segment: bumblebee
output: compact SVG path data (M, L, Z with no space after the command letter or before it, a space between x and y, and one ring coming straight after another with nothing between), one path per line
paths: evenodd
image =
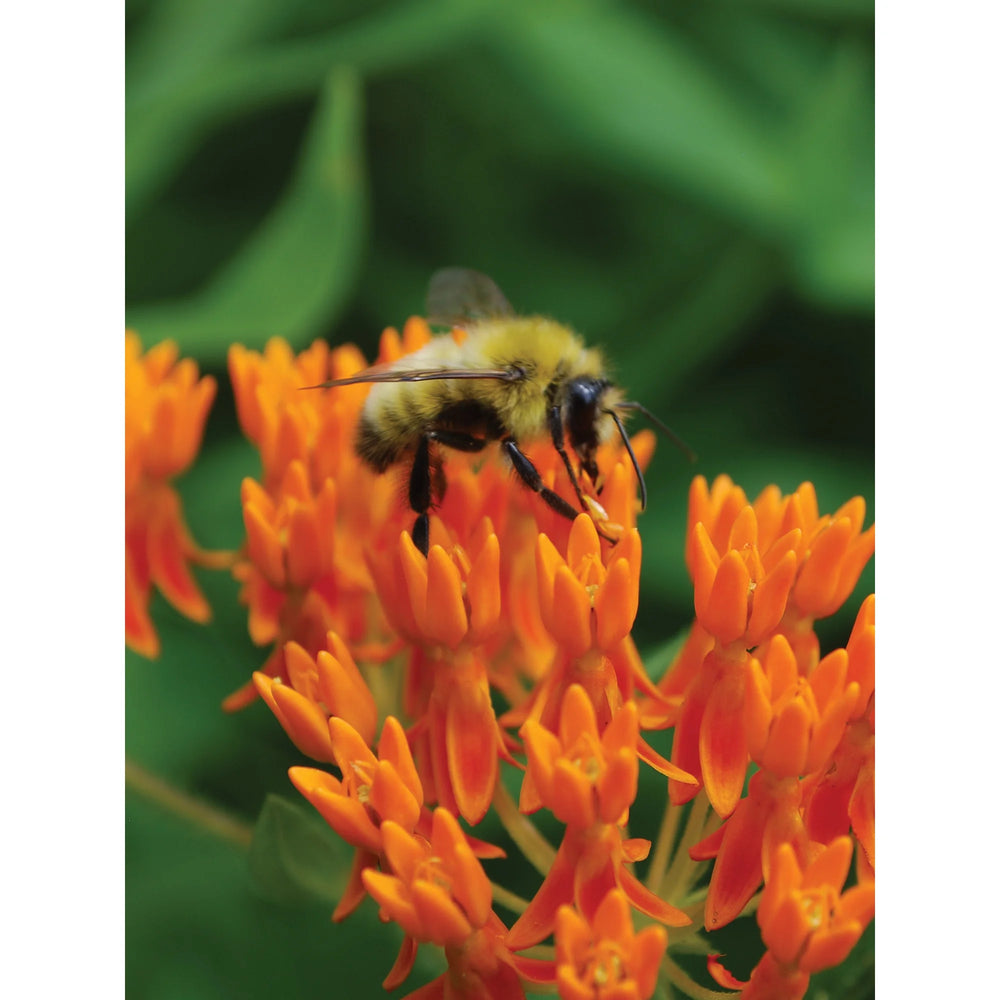
M553 510L571 520L589 508L581 489L578 468L597 486L596 447L618 433L629 455L638 478L642 508L646 506L646 486L620 414L636 409L655 421L693 459L685 444L638 403L625 400L622 390L608 378L604 357L565 326L541 316L517 316L495 283L484 275L465 269L447 268L432 276L427 297L427 317L431 323L463 326L468 335L461 343L448 334L437 335L423 348L389 365L377 365L348 378L331 380L311 388L329 388L366 382L372 386L362 411L356 442L357 454L379 474L404 461L410 462L409 503L416 516L411 538L426 556L429 540L429 509L443 496L444 480L433 475L435 446L476 453L495 440L522 482ZM578 509L546 485L520 445L547 435L563 462L579 503ZM571 449L579 463L576 469L567 450Z

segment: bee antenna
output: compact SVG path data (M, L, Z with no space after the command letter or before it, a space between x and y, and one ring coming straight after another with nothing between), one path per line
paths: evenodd
M662 429L673 444L686 455L689 461L693 463L697 461L697 455L672 429L639 402L631 401L616 403L616 409L627 410L637 410Z
M613 410L605 410L604 412L612 417L615 423L632 463L637 476L640 489L641 509L645 511L647 500L647 492L644 478L623 423L618 413Z

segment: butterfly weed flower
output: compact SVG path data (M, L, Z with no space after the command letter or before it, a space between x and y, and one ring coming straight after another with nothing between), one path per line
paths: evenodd
M226 705L238 708L260 695L296 745L318 764L289 771L293 784L355 852L348 886L333 916L342 920L371 895L383 918L400 924L405 940L384 985L393 990L409 977L419 945L442 948L449 969L411 996L473 1000L523 996L528 983L547 983L565 997L648 997L660 986L697 996L704 993L671 958L670 947L708 951L700 937L757 906L767 953L746 987L712 958L708 972L721 985L764 997L770 976L789 996L864 923L865 898L837 884L845 844L858 843L858 880L873 886L874 607L866 601L847 647L821 657L812 624L845 601L874 546L859 500L821 518L808 483L788 497L772 486L752 502L728 477L691 484L685 556L694 586L695 621L669 671L654 685L631 636L639 601L638 477L653 453L653 434L602 443L595 450L597 475L579 473L585 512L572 519L544 502L487 453L449 449L447 464L427 463L439 502L425 513L425 538L414 541L405 470L378 475L358 457L355 443L367 386L350 383L307 393L301 387L352 377L366 366L358 350L315 345L298 355L276 340L260 354L235 347L229 358L242 427L261 452L262 474L243 483L245 541L236 570L254 641L272 649L263 667ZM521 899L489 879L489 864L504 852L474 836L490 810L540 877L531 898ZM663 775L664 821L655 843L629 829L642 761ZM803 940L795 919L772 917L792 898L802 908L817 879L826 879L830 935ZM547 441L524 446L542 489L572 497L575 488L561 456ZM384 332L377 362L391 364L429 341L427 324L411 319L402 332ZM642 730L675 728L670 761L643 740ZM550 843L532 819L543 808L563 826L559 843ZM650 857L642 882L633 868ZM494 904L514 914L505 923Z
M567 689L562 701L558 732L552 732L529 718L521 729L528 755L528 772L525 779L541 804L549 808L566 826L562 842L540 889L511 930L507 944L516 950L541 941L553 930L558 906L573 902L588 919L609 890L620 887L634 907L673 927L689 923L689 917L644 887L625 865L647 857L650 841L623 836L623 828L637 791L639 760L636 748L638 737L638 713L634 700L625 703L600 735L594 708L585 690L575 683Z
M195 621L205 623L210 617L210 607L191 573L190 564L222 569L230 562L228 553L210 552L196 544L185 523L180 496L170 482L190 466L199 451L207 415L215 396L216 384L212 376L199 377L195 361L179 358L176 344L166 340L144 353L138 335L126 330L125 341L125 628L126 646L152 659L160 653L160 642L148 611L153 586L175 609Z
M606 894L589 922L570 906L560 906L556 919L556 983L562 1000L604 1000L611 997L626 1000L648 1000L656 988L659 966L667 945L667 932L655 924L635 933L628 900L621 890L613 889Z

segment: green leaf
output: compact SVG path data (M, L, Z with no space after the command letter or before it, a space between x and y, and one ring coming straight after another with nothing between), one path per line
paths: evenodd
M871 308L874 298L874 73L872 54L864 52L852 41L835 50L822 81L805 107L791 134L789 159L798 176L794 265L801 291L822 304Z
M270 900L291 905L297 905L315 898L334 904L343 891L350 862L351 849L325 824L318 820L310 810L271 793L266 799L255 828L249 856L250 871L259 890Z
M154 86L129 87L127 110L126 207L131 219L157 194L210 129L234 117L279 103L311 96L337 67L350 66L363 73L383 71L437 54L459 42L478 27L489 5L461 0L411 0L327 33L289 41L276 42L246 51L229 51L231 44L214 52L215 59L197 62L183 76L167 75ZM196 6L209 10L243 6L239 4L205 4L195 0ZM184 36L190 45L197 44L188 31ZM280 11L284 5L270 3L270 9ZM142 65L141 51L133 60Z
M725 85L718 71L675 34L670 25L617 5L561 4L518 4L490 38L515 74L525 79L554 125L597 158L679 185L764 232L776 232L787 215L787 174L770 141L771 122L734 87Z
M361 103L359 79L349 70L338 70L327 80L297 170L285 197L233 260L199 293L186 300L134 308L128 312L128 322L149 344L170 337L178 342L183 353L195 354L205 363L221 362L233 341L260 348L270 336L282 335L294 345L303 345L334 319L350 292L357 274L365 225L364 185L361 158Z

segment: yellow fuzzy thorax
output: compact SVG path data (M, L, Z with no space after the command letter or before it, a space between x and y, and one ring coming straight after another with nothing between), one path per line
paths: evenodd
M504 435L523 443L548 435L547 414L552 401L546 392L554 382L558 387L577 377L605 378L605 367L601 352L587 347L571 329L546 318L537 316L485 320L469 326L466 338L459 343L451 334L438 335L422 348L394 363L396 369L522 370L526 376L514 382L488 378L381 383L373 385L365 405L358 450L379 470L412 448L418 439L439 421L440 416L456 405L473 404L493 415ZM597 429L599 441L607 438L614 426L607 417L600 418ZM606 402L610 407L622 397L618 388L609 387Z
M494 410L515 439L525 441L544 433L546 418L545 389L555 380L565 381L580 375L599 377L604 373L604 362L599 352L585 347L580 339L568 327L542 317L522 317L514 319L499 319L477 324L462 346L462 364L471 367L523 368L527 376L520 384L486 381L476 384L475 396Z

